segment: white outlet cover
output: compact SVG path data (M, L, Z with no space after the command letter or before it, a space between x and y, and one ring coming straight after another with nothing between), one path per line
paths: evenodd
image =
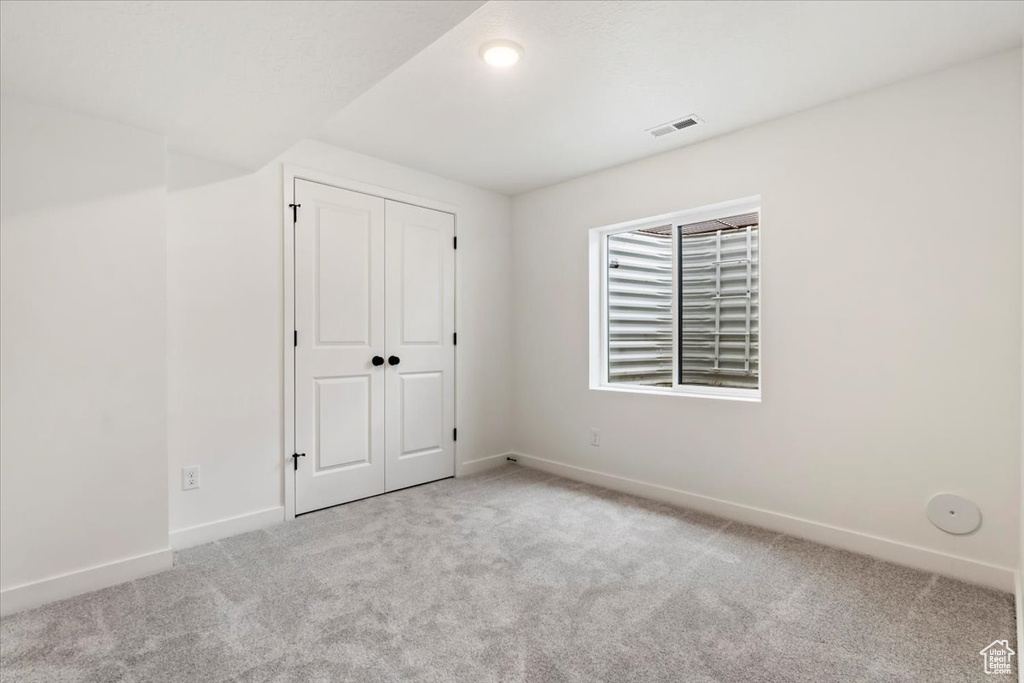
M927 514L929 519L936 527L950 534L961 535L970 533L976 530L981 524L981 512L977 505L972 501L954 494L943 493L932 496L927 506Z
M199 466L189 466L182 469L182 486L183 490L192 490L200 487L200 470ZM190 483L190 478L193 480Z

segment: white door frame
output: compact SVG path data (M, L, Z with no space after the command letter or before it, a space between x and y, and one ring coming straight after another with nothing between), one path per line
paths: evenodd
M458 207L449 204L288 164L282 164L281 214L283 241L283 280L284 302L282 325L283 359L283 439L281 447L285 509L285 520L292 520L295 516L295 481L292 457L295 440L295 352L293 336L295 329L295 279L294 265L295 251L292 207L295 180L305 180L451 214L455 222L455 234L458 235ZM455 276L455 322L458 330L458 254L456 249ZM457 390L458 346L455 350L456 404L456 425L457 421ZM460 475L460 469L456 441L455 456L456 477Z

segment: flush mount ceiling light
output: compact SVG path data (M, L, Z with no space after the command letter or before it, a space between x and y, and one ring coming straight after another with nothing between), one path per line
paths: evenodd
M485 43L480 50L480 54L483 60L489 65L498 68L506 68L515 65L521 58L523 51L522 47L516 43L508 40L492 40Z

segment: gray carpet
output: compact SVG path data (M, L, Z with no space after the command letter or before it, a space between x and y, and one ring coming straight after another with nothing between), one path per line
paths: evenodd
M304 516L296 521L178 553L174 570L0 620L0 671L3 681L173 682L458 681L628 682L913 681L929 682L987 680L978 651L995 639L1016 640L1012 597L785 536L556 478L516 465L474 477L440 482Z

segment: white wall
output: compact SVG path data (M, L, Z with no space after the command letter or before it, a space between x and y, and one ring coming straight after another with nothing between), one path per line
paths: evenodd
M174 530L280 506L282 486L281 453L281 240L277 202L280 193L273 171L250 174L211 162L173 154L168 159L168 424L170 528ZM181 468L188 465L201 465L201 489L183 492Z
M519 196L513 202L515 450L528 455L776 512L1006 568L1017 566L1021 413L1021 54L1013 51L784 118L713 140ZM587 368L587 229L757 194L763 201L763 403L753 403L589 391ZM952 537L934 528L923 514L926 500L939 491L954 491L978 501L985 517L981 530L969 536ZM600 449L587 445L591 427L603 433Z
M514 449L563 463L660 484L1005 567L1017 565L1018 476L1021 440L1021 60L1019 51L936 74L519 197L509 198L318 143L303 141L278 161L459 206L458 301L458 455L462 464ZM0 255L0 585L9 587L166 548L168 525L176 531L279 508L282 503L282 254L280 169L276 163L254 174L178 155L165 156L160 136L55 110L3 102ZM764 401L759 404L590 392L587 388L587 228L760 193L764 209ZM954 490L980 501L986 524L973 536L953 539L932 528L923 517L923 503L937 490ZM181 491L180 468L202 465L202 489ZM590 426L602 429L602 448L587 446ZM817 304L825 296L837 303L830 311Z
M283 506L282 373L283 258L280 166L282 162L458 206L457 313L459 339L457 380L458 458L462 463L509 452L511 436L510 200L506 197L312 141L304 141L259 173L245 175L228 168L175 155L170 157L168 221L170 527L173 533ZM199 490L181 490L181 467L200 464L203 484ZM204 538L193 532L171 537Z
M1019 550L1015 591L1017 627L1017 651L1020 656L1024 656L1024 431L1022 431L1022 439L1020 455L1019 525ZM1024 683L1024 667L1018 666L1018 676L1020 683ZM1020 329L1022 346L1021 353L1024 358L1024 326ZM1022 410L1024 410L1024 374L1022 374ZM1024 249L1024 219L1021 223L1022 239L1022 249ZM1022 319L1024 319L1024 289L1022 289ZM1022 70L1024 72L1024 51L1021 52ZM1024 92L1022 92L1022 109L1024 109ZM1022 430L1024 430L1024 415L1022 415ZM1024 277L1022 277L1022 288L1024 288ZM1024 251L1022 251L1022 261L1024 261ZM1022 372L1024 372L1024 362L1022 362ZM1021 126L1024 131L1024 119Z
M162 136L57 110L4 100L0 107L0 177L0 448L0 577L5 607L13 587L167 548L166 437L166 335L164 142Z
M0 457L3 608L5 612L154 571L169 563L168 533L254 514L261 523L281 515L283 499L282 250L280 162L288 163L454 205L459 208L458 299L458 458L463 463L509 452L511 438L510 202L509 198L313 142L304 142L256 174L166 151L162 136L57 110L4 100L2 115L2 299L0 303ZM202 488L181 491L181 466L202 466ZM217 534L240 530L238 525L214 525Z

